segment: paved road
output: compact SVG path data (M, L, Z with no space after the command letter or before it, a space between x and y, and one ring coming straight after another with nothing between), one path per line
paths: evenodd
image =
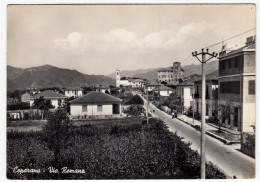
M222 142L207 135L206 134L206 139L205 143L206 147L206 161L210 161L224 172L231 177L235 175L238 179L242 179L255 178L255 159L252 158L244 154L237 150L238 146L230 145L226 145ZM177 131L179 136L184 137L184 141L190 142L192 143L191 148L194 150L200 151L200 132L196 130L190 126L181 121L177 119L172 119L171 116L160 110L151 104L149 104L149 110L152 109L156 111L153 113L153 117L157 117L161 119L166 123L169 128L169 130L173 132ZM144 105L147 106L146 100L144 98Z

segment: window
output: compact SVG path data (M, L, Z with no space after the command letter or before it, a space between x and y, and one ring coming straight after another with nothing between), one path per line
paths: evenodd
M228 63L228 69L231 69L232 67L232 60L229 60Z
M102 105L97 105L97 112L102 112Z
M248 94L251 95L255 95L255 81L254 80L250 80L248 84L249 92Z
M240 81L232 81L230 82L221 82L220 85L220 93L225 94L223 93L230 94L240 94Z
M238 65L238 61L240 61L235 59L233 60L234 62L234 68L238 68L239 66Z
M225 61L221 61L220 64L221 69L224 70L225 70Z
M82 112L87 112L87 105L82 105Z

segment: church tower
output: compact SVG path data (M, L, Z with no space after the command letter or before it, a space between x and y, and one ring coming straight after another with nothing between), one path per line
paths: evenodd
M120 87L120 70L116 70L116 87Z

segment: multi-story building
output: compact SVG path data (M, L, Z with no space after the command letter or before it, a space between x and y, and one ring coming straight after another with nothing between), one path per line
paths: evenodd
M236 50L232 51L228 53L225 50L220 53L219 60L219 75L218 79L219 89L219 104L226 104L227 102L231 103L233 110L229 118L221 118L227 127L238 129L240 131L249 132L253 131L251 125L255 125L256 120L255 111L255 37L247 37L246 45Z
M214 116L215 112L218 108L218 71L216 71L206 75L206 115L207 117ZM195 114L200 115L201 115L201 101L202 103L201 96L202 91L201 78L198 80L194 81L194 104L194 108Z
M178 84L179 79L181 79L185 76L183 74L184 70L181 67L181 63L179 62L174 62L173 65L173 67L165 68L166 69L161 69L157 71L157 78L159 82L166 82L168 84Z
M199 75L193 74L195 75L191 75L190 79L185 81L181 83L176 86L176 95L180 96L182 108L182 112L184 112L188 110L189 108L193 106L193 97L194 81L201 79L201 76Z

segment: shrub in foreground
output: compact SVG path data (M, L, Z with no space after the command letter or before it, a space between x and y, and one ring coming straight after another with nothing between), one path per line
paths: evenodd
M73 169L84 169L85 174L50 174L46 172L34 175L23 174L21 175L12 173L12 169L16 166L24 168L28 167L45 170L50 166L55 159L54 152L47 147L42 139L42 132L26 134L27 133L8 133L8 137L7 150L8 158L7 162L8 166L7 174L9 179L196 179L200 178L200 159L199 154L191 149L189 143L184 143L177 133L171 133L163 123L163 122L151 119L148 125L140 119L134 119L127 121L110 121L94 124L89 124L82 126L71 126L65 134L69 136L67 140L71 145L61 148L60 153L61 160L59 165ZM225 178L224 174L211 164L206 164L206 178ZM34 150L27 150L32 147ZM18 148L20 152L17 153Z

